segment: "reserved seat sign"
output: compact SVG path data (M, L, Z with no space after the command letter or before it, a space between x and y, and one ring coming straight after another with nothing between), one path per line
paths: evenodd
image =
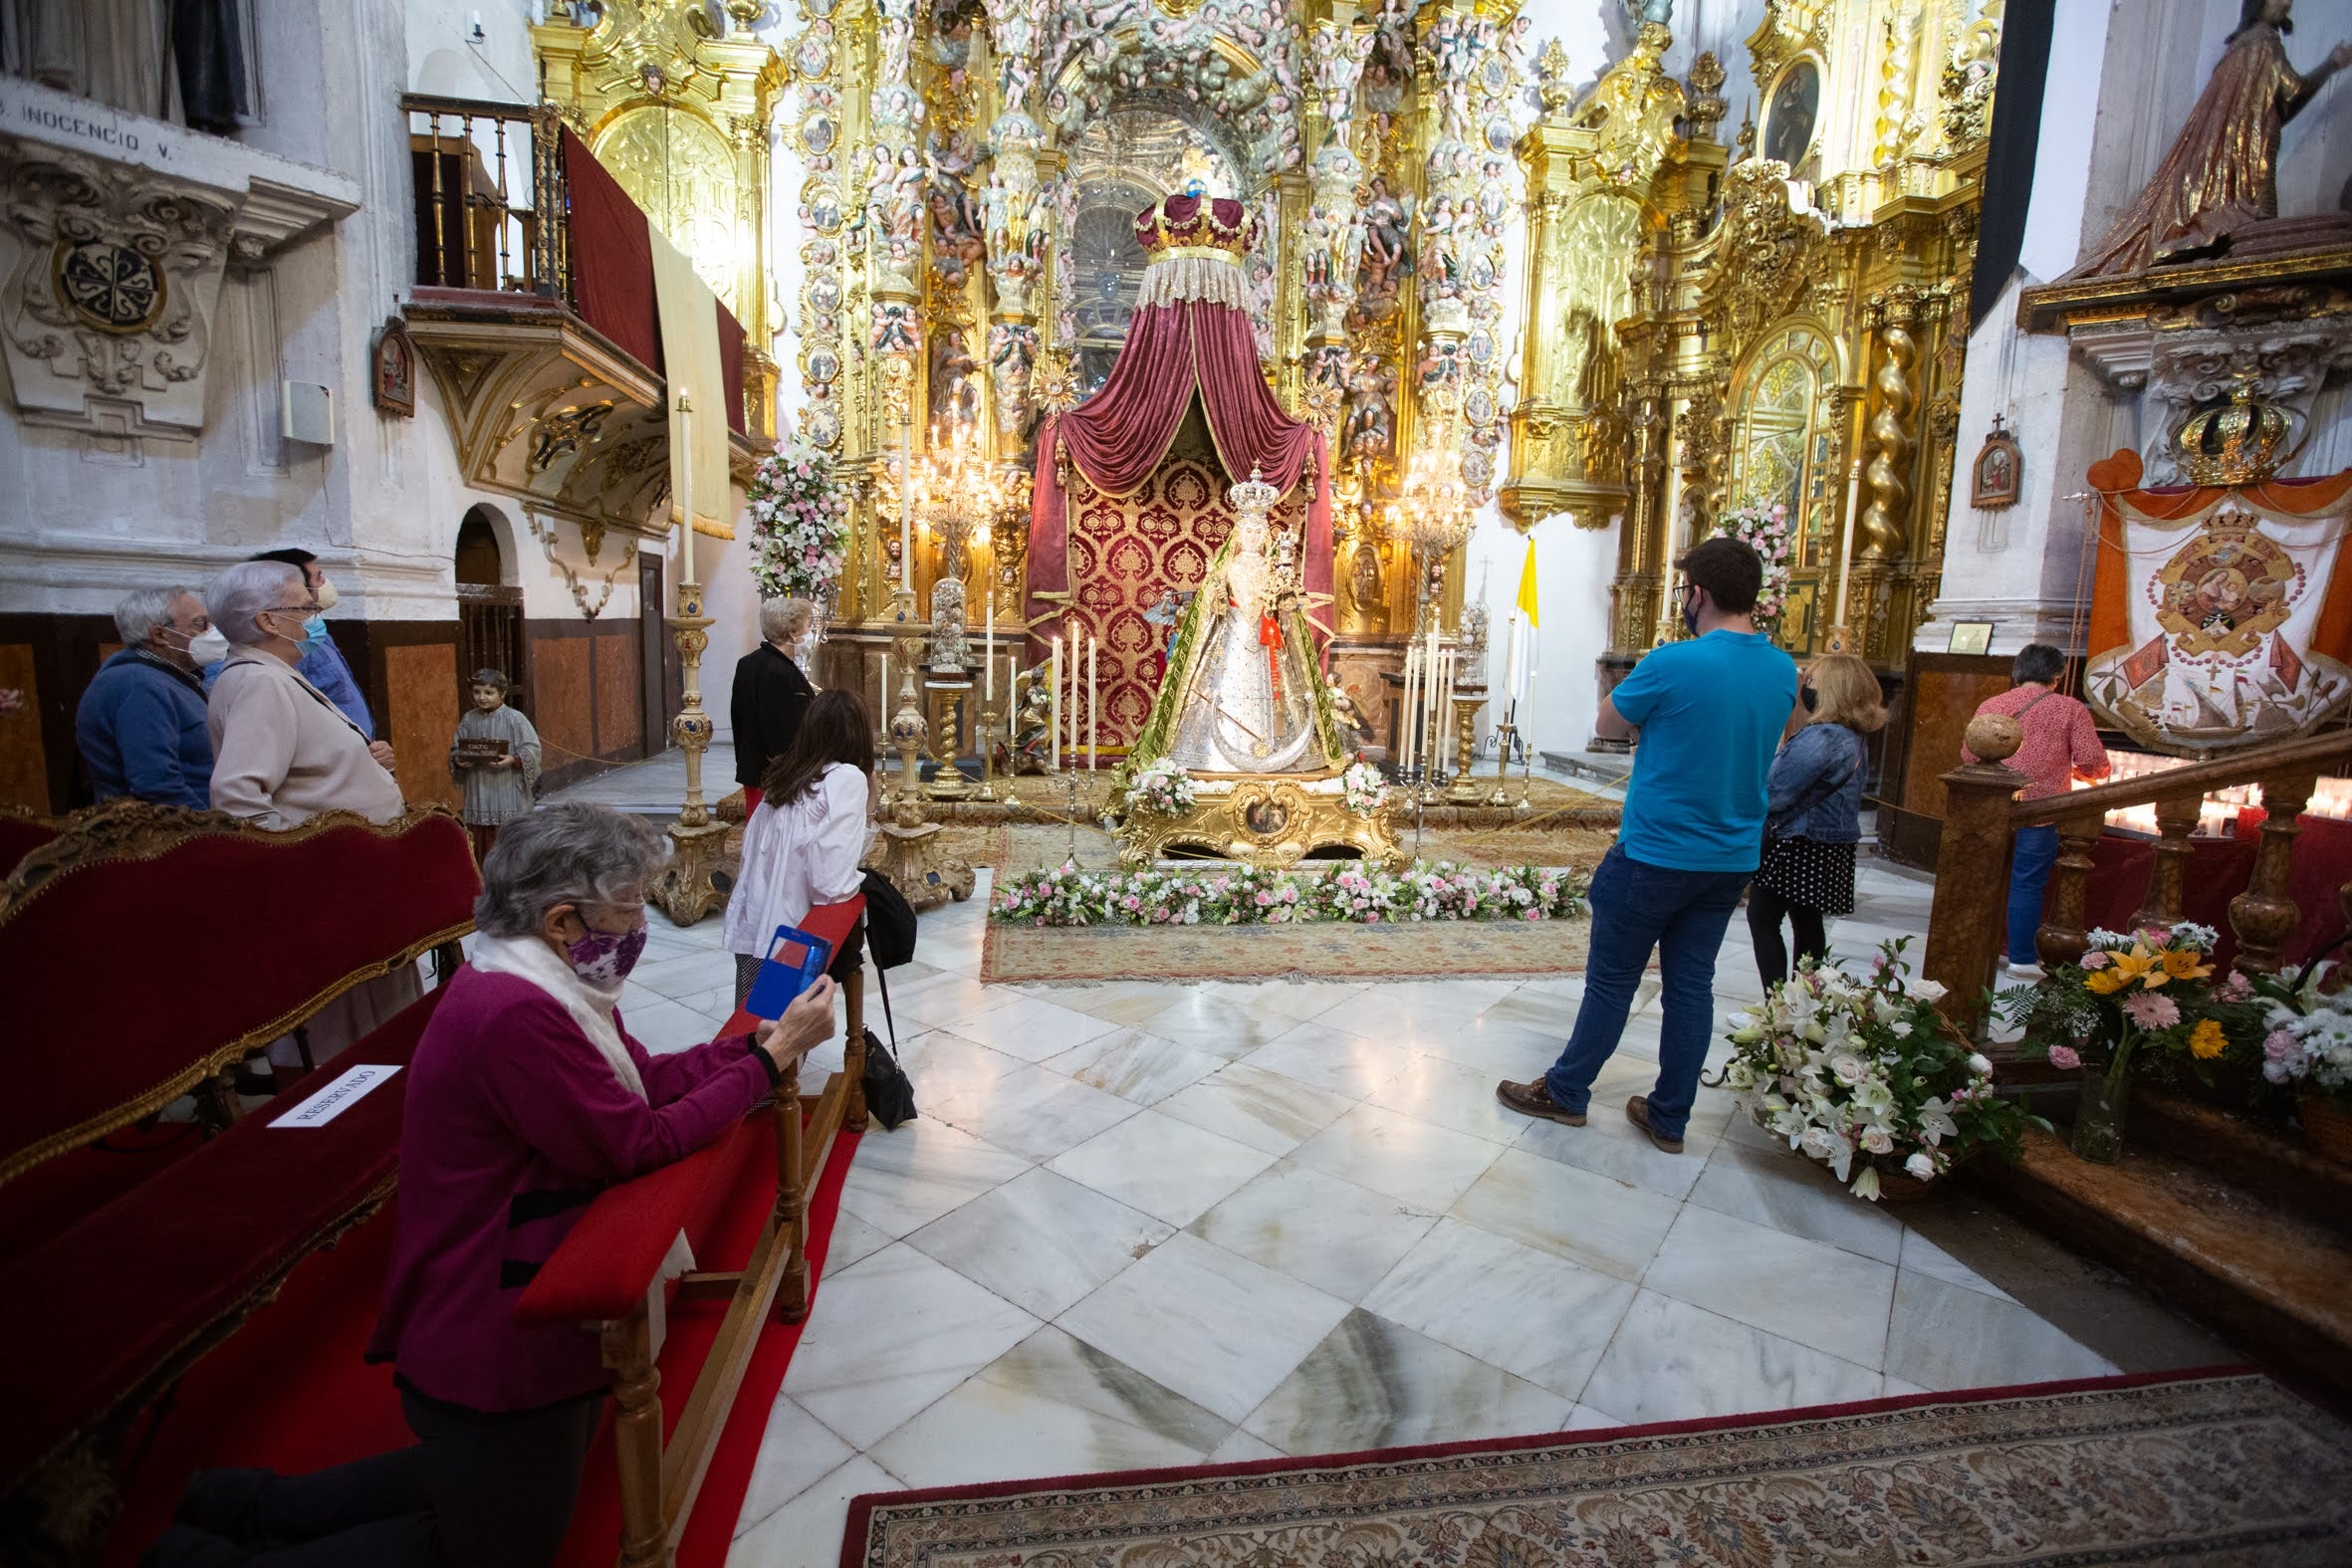
M353 1066L269 1124L274 1128L314 1128L324 1126L377 1086L400 1070L399 1064L367 1063Z

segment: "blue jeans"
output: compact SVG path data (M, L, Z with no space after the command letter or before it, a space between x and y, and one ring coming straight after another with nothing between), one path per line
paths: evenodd
M1654 949L1659 955L1662 979L1659 1076L1646 1104L1651 1130L1677 1140L1685 1131L1714 1027L1712 981L1720 946L1752 872L1687 871L1657 867L1633 859L1613 846L1595 873L1590 890L1592 921L1583 1001L1563 1053L1543 1078L1552 1103L1572 1112L1586 1111L1592 1080L1617 1047L1639 982Z
M2053 823L2022 827L2015 830L2006 921L2009 962L2013 964L2037 964L2035 937L2040 920L2045 887L2059 850L2058 830Z

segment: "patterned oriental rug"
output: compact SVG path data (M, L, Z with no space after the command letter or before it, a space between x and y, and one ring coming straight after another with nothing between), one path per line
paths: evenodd
M2018 1564L2339 1565L2352 1560L2352 1430L2260 1376L2206 1372L2040 1385L1582 1434L1347 1456L868 1495L851 1503L842 1568L980 1568L985 1565L1252 1568L1282 1563L1443 1568L1855 1565L1935 1564L1942 1568Z

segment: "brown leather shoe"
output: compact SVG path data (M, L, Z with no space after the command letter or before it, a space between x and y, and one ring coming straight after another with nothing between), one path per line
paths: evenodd
M1582 1127L1586 1121L1585 1113L1568 1111L1552 1101L1541 1078L1524 1083L1503 1080L1497 1086L1497 1098L1505 1106L1524 1115L1549 1120L1573 1127Z
M1653 1145L1663 1152L1671 1154L1681 1154L1684 1150L1684 1141L1679 1138L1668 1138L1653 1130L1648 1119L1646 1097L1637 1095L1629 1098L1626 1104L1627 1119L1646 1133Z

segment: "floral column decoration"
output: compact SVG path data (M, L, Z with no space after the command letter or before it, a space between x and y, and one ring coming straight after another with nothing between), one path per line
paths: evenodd
M1319 113L1323 137L1310 165L1309 205L1298 249L1301 293L1308 310L1305 394L1308 419L1322 428L1334 451L1350 368L1345 319L1354 298L1365 233L1357 199L1363 168L1350 146L1358 86L1375 37L1370 24L1352 24L1342 16L1316 23L1309 42L1310 101Z
M1045 137L1031 112L1035 95L1042 0L988 0L1001 112L989 134L994 161L984 196L988 272L995 294L986 343L999 434L1009 437L1018 430L1028 402L1038 348L1033 298L1046 254L1047 224L1042 209L1039 158Z
M1499 391L1505 369L1499 337L1505 270L1504 228L1522 182L1513 151L1518 132L1511 113L1522 84L1518 48L1529 25L1523 17L1508 24L1449 8L1439 13L1428 37L1438 121L1427 168L1426 196L1417 219L1419 242L1416 260L1422 312L1421 353L1415 373L1427 438L1441 442L1463 434L1463 478L1475 504L1493 494L1501 429Z
M802 0L804 31L793 58L801 95L801 114L796 133L807 172L798 203L804 270L800 320L800 365L807 401L803 434L818 449L836 450L842 437L842 315L847 294L841 263L845 202L840 180L840 158L845 137L840 112L838 38L831 18L832 0Z
M878 20L876 66L868 107L874 131L865 172L861 226L867 261L870 316L867 348L877 362L884 390L886 442L912 418L911 397L915 361L922 349L921 309L922 225L927 174L917 148L917 132L925 111L910 75L916 0L876 0ZM907 562L900 561L901 587L911 587Z

